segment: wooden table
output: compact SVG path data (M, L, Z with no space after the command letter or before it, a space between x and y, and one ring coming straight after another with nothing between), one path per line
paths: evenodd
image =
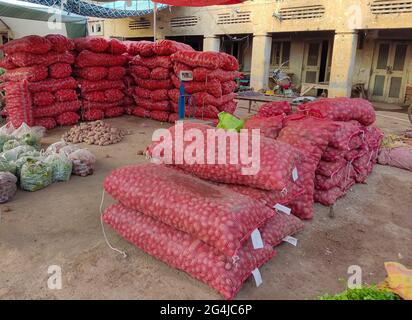
M329 83L327 82L321 82L319 83L302 83L301 86L301 90L300 95L303 96L307 93L313 89L329 90Z
M287 97L281 96L258 95L254 96L245 96L237 95L235 99L240 100L248 101L249 103L248 107L248 111L250 114L252 106L252 103L263 102L285 101L292 102L294 98Z

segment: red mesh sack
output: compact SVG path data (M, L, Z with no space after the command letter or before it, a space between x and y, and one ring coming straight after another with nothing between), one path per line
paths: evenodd
M145 79L149 79L150 77L150 69L146 67L138 65L131 65L129 68L129 72L134 76L137 78Z
M152 111L150 111L150 117L154 120L162 122L167 122L168 120L169 114L170 113L166 111L154 110Z
M153 101L157 101L168 100L168 90L166 89L159 89L150 92L150 99Z
M107 66L105 67L114 66L120 66L124 65L127 61L126 57L122 55L114 55L107 53L96 53L86 50L80 53L77 57L75 62L77 67L81 68L95 66Z
M48 130L50 130L56 127L57 124L56 123L55 119L51 117L45 117L43 118L35 118L34 123L35 126L40 126L44 127Z
M218 115L219 111L215 106L209 105L195 106L191 106L185 105L185 116L188 117L195 117L199 119L210 118L218 118ZM178 104L176 103L172 103L172 110L176 113L178 113Z
M170 102L167 100L163 100L165 101L157 101L153 102L153 100L150 105L150 110L165 111L170 111Z
M81 105L80 101L76 100L77 101L61 102L57 102L54 104L47 107L38 107L33 109L33 115L35 118L46 117L54 117L64 112L68 112L70 111L74 112L79 110L81 106Z
M23 122L30 126L34 125L34 120L32 110L32 100L31 95L28 89L28 82L25 80L23 80L19 82L11 82L7 83L4 87L6 94L5 100L6 104L6 108L9 120L15 128L19 128Z
M262 135L268 138L276 139L278 136L283 126L284 115L262 118L254 116L246 120L245 125L244 123L243 129L259 129Z
M135 90L135 95L140 98L147 99L151 99L151 95L152 91L151 90L140 87L136 87Z
M325 176L320 174L316 174L315 179L315 188L319 190L328 190L333 188L337 186L342 187L346 186L347 179L353 178L354 176L354 170L350 162L345 165L338 170L332 175L328 177Z
M168 69L161 67L157 67L153 69L150 74L150 78L156 80L164 80L169 78L170 76L169 69Z
M216 163L218 158L218 144L214 141L208 141L207 136L210 134L225 133L222 129L216 129L207 125L192 123L186 123L181 127L172 126L169 130L173 138L172 141L167 141L162 142L162 146L166 146L170 151L175 149L175 138L176 130L183 128L183 133L190 130L195 129L203 134L204 144L203 156L199 156L204 164L195 163L193 164L186 163L183 158L176 161L176 156L174 151L169 154L164 154L164 150L157 146L160 142L154 142L148 149L148 154L160 161L178 166L182 169L204 179L218 182L238 184L259 188L266 190L284 190L289 182L292 178L292 172L298 160L299 156L288 144L276 140L272 140L264 137L260 137L260 165L258 170L253 174L247 175L242 173L246 173L242 164L231 164L230 157L230 143L226 143L226 156L224 164L208 164L212 161L207 161L206 155L210 156L207 151L209 147L214 153L214 158ZM248 142L248 154L252 149L252 141L253 135L249 133L247 134ZM230 136L234 140L239 135L235 132L226 132L226 136ZM192 141L182 141L179 139L178 144L182 143L184 148L192 143ZM238 150L246 149L240 147L240 139L237 140ZM247 153L243 150L243 157Z
M163 56L143 57L138 55L133 58L133 60L129 63L132 65L136 65L146 67L150 69L153 69L157 67L163 67L161 68L171 69L172 67L172 62L169 56Z
M121 41L117 39L113 38L109 40L109 43L107 51L109 53L116 55L125 53L127 50L127 46Z
M55 101L55 96L50 92L39 92L32 95L33 104L37 106L45 106L52 105Z
M31 67L26 67L14 69L6 71L6 72L1 78L2 81L19 81L26 80L30 82L34 82L43 80L47 78L48 76L48 72L47 67L41 66L33 66Z
M349 189L355 182L356 181L352 178L348 178L344 187L334 187L328 190L315 190L314 195L314 201L322 204L326 206L330 206L334 204L340 198L344 196Z
M144 108L140 107L137 107L133 109L132 114L139 117L146 118L150 118L150 111Z
M9 55L14 54L20 52L24 52L36 54L44 54L48 52L51 48L51 44L49 40L43 37L35 35L26 36L21 38L10 41L0 47L0 48L4 53Z
M75 90L71 89L61 89L63 90L59 90L54 93L54 96L57 102L64 102L77 100L77 94Z
M0 60L0 68L2 68L8 70L14 69L18 67L13 63L11 57L9 56L7 56Z
M207 92L217 98L223 97L222 96L222 87L219 81L215 79L212 80L207 82L198 82L194 81L188 82L185 83L185 92L188 94L193 94L199 92ZM180 81L176 76L172 74L171 77L173 84L176 88L180 88Z
M75 73L77 76L87 80L95 81L105 79L108 73L108 69L106 67L100 66L95 66L97 67L93 67L79 68L75 69Z
M82 93L83 100L84 99L93 102L105 102L106 100L105 91L94 91L90 92Z
M143 108L147 110L151 110L152 106L152 101L150 99L146 99L135 97L135 101L137 106Z
M113 171L105 178L104 188L112 197L120 202L125 206L143 213L172 227L187 233L203 241L228 256L234 256L254 230L262 225L270 218L274 216L275 212L261 203L234 192L222 186L218 186L185 173L165 166L150 164L127 166ZM153 184L156 183L157 197L152 196Z
M199 67L204 67L210 69L217 69L223 67L224 63L224 56L222 53L218 52L181 51L177 51L179 52L174 53L171 57L174 62L178 62L183 63L190 66L194 68Z
M59 125L65 126L69 125L73 125L77 123L79 121L80 117L77 113L73 112L65 112L57 116L56 121Z
M288 101L277 101L275 102L270 102L262 104L259 109L257 113L257 116L262 117L270 117L279 115L284 114L288 115L292 113L292 109L291 106Z
M173 85L170 79L164 80L159 80L143 79L139 79L141 78L137 79L137 84L140 88L141 87L151 90L164 89L171 89Z
M55 63L57 64L50 65L49 68L49 74L50 78L59 79L66 78L72 75L72 68L70 64L62 63Z
M93 91L99 91L111 89L117 89L124 90L125 88L123 81L119 80L103 80L95 81L83 80L83 79L78 81L81 89L82 93L85 93Z
M92 121L99 120L104 118L104 111L96 109L91 109L84 112L83 113L83 119L88 121Z
M304 223L298 218L292 215L280 214L276 214L273 218L269 219L267 223L263 227L259 228L264 242L272 246L276 246L283 242L283 239L288 236L291 236L297 233L302 231L304 228Z
M157 55L164 56L168 56L182 50L190 51L194 51L194 49L189 45L182 43L170 40L160 40L153 44L153 52Z
M235 71L239 70L239 64L237 59L233 56L223 52L220 52L222 63L221 68L224 70L231 71Z
M193 71L193 80L196 81L207 81L212 79L216 79L222 82L232 81L240 77L240 73L237 71L226 71L221 69L211 70L210 70L206 68L198 67L200 68L194 68ZM178 71L183 70L184 72L184 65L179 65L181 66L174 67L175 73L178 74L180 73L175 71L177 70ZM181 68L180 70L178 69Z
M50 42L51 46L51 50L62 53L67 51L71 51L75 49L75 45L73 40L59 34L50 34L45 36L46 39Z
M285 118L284 123L284 127L280 132L278 140L285 142L295 147L305 154L305 162L302 162L299 169L299 184L304 188L305 193L290 202L289 205L295 215L302 219L311 219L313 216L313 198L315 171L323 153L327 147L336 127L335 123L329 120L319 119L302 115L290 115Z
M121 90L117 89L109 89L104 91L105 96L106 100L104 101L109 102L113 102L118 101L123 99L125 95L124 94Z
M154 55L153 46L154 48L154 43L149 41L128 41L130 42L126 42L127 50L127 52L131 55L140 55L143 57L149 57Z
M227 299L232 299L242 287L243 283L251 274L253 270L261 266L276 254L271 246L265 245L262 249L254 250L250 244L240 249L236 260L222 255L218 251L188 234L175 229L150 217L117 204L106 209L103 216L103 221L109 225L124 238L148 254L164 262L170 266L184 271L193 277L207 284L216 290Z
M123 105L123 101L121 100L114 102L93 102L85 100L83 102L83 109L85 110L92 109L96 109L105 110L111 108L118 107Z
M363 132L362 127L359 122L355 121L340 122L336 122L337 129L329 142L329 146L338 149L343 150L347 150L354 149L350 147L354 147L356 148L360 146L350 142L355 139L353 138L358 137Z
M233 92L234 92L237 87L237 83L234 81L229 81L221 83L222 89L222 94L225 95L229 94Z
M105 52L109 47L109 41L103 38L99 37L93 37L89 36L91 37L83 37L74 39L75 47L77 51L89 50L93 52L98 53Z
M74 78L71 77L64 79L48 79L38 82L29 84L29 91L33 93L45 91L49 91L52 92L57 91L63 89L76 89L78 85L77 81Z
M11 59L14 64L20 67L26 67L35 65L48 66L57 63L62 63L73 64L75 59L72 53L68 52L62 53L52 51L44 54L35 54L24 52L19 52L12 55Z
M115 66L113 67L109 67L108 70L107 79L110 80L118 80L123 79L126 73L126 69L123 67L119 66Z
M299 112L318 117L326 118L331 120L340 121L345 121L356 120L366 126L374 123L376 118L374 109L372 105L369 101L363 99L355 98L353 99L340 97L342 98L329 98L321 99L301 105L297 108Z
M223 111L232 114L234 114L237 108L237 104L238 105L236 101L231 101L222 106L218 107L219 111Z
M188 104L193 105L212 105L218 107L223 106L230 102L235 98L236 94L232 93L227 95L224 95L219 98L217 98L210 94L206 92L195 92L190 99L186 99ZM180 91L177 89L171 89L168 93L169 98L174 102L178 103L180 94Z
M115 108L110 108L105 110L105 117L109 118L113 117L117 117L120 116L125 113L125 109L122 107L113 107Z
M337 162L332 162L320 161L318 165L316 173L322 175L326 177L330 177L334 175L340 170L345 167L346 167L347 163L346 159L343 158L336 161Z

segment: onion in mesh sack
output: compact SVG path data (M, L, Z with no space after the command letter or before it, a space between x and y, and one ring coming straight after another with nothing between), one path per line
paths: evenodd
M1 156L0 157L0 172L10 172L10 173L15 175L17 171L16 170L16 166L14 162L13 161L9 161Z
M0 203L4 203L9 201L15 194L17 190L17 185L16 187L17 180L16 176L15 176L9 172L0 172Z

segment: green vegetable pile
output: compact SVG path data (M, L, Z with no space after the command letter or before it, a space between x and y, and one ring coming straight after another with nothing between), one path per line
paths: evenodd
M380 289L375 286L369 286L371 287L366 287L358 289L348 289L338 294L334 295L329 295L327 294L319 297L318 300L400 300L400 297L396 294L389 291Z

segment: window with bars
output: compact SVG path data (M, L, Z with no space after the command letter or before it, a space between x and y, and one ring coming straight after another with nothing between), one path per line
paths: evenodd
M290 41L278 41L274 39L272 42L272 47L270 65L276 67L280 67L283 63L283 67L289 67L290 51L291 45Z

